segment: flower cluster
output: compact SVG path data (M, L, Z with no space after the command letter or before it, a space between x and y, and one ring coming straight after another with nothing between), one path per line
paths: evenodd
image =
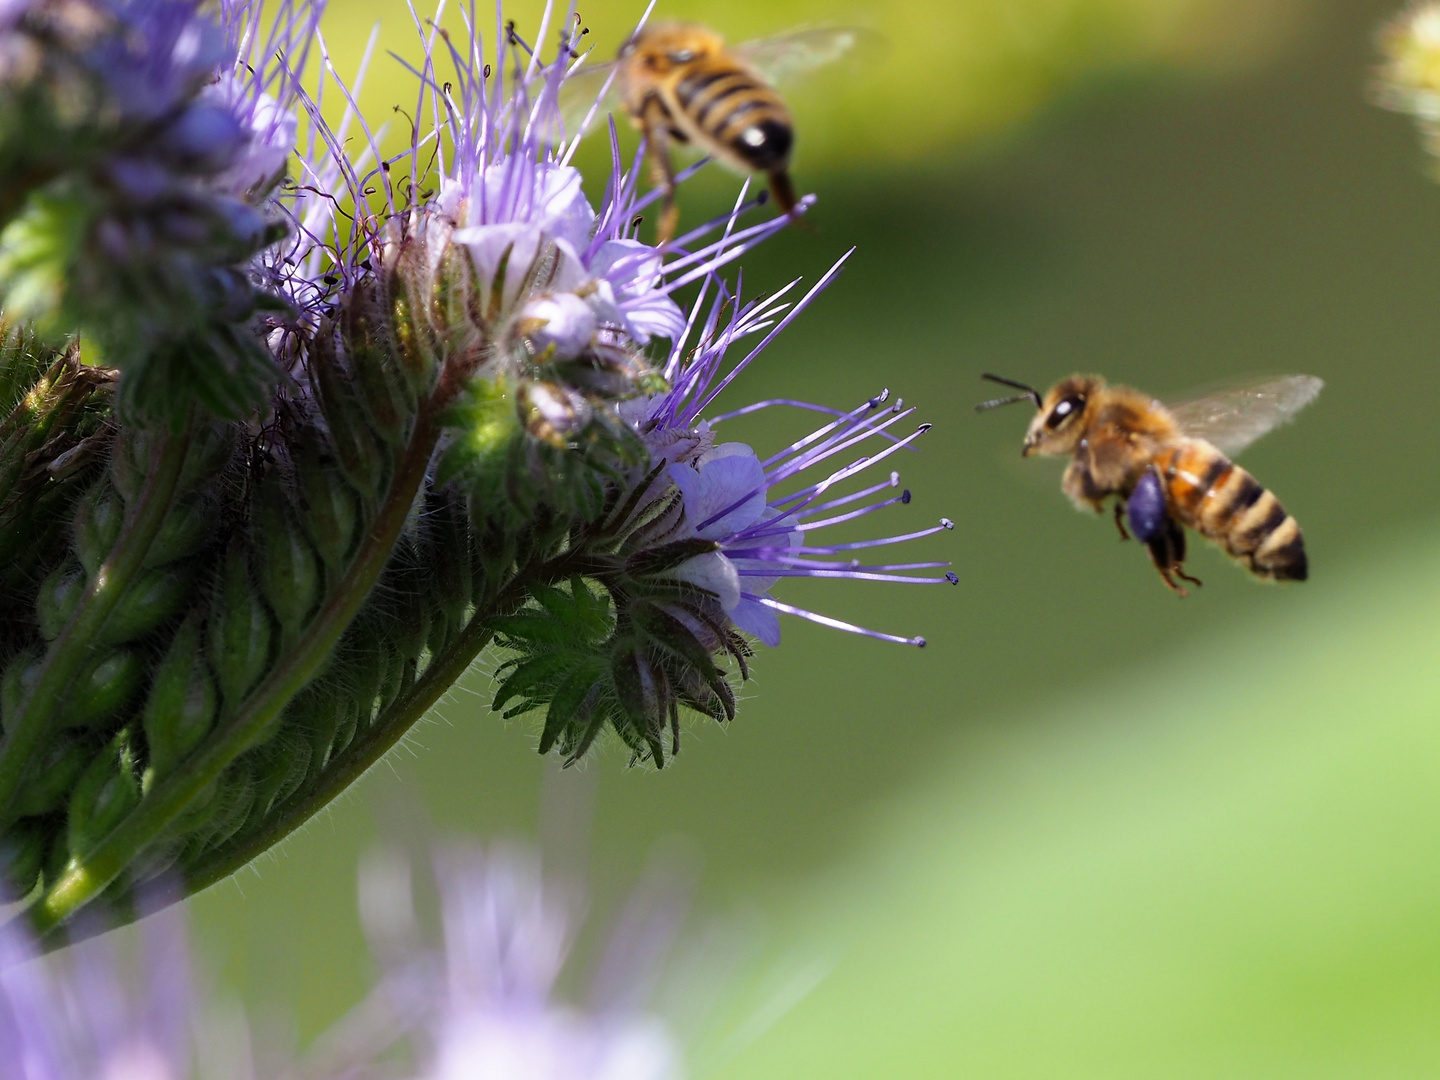
M714 415L713 401L838 274L838 264L793 306L787 289L756 302L725 283L724 269L788 223L742 189L732 210L659 247L642 239L643 215L660 194L640 191L644 147L627 158L609 120L610 171L601 197L587 198L564 103L583 28L567 19L547 60L548 6L534 47L497 17L499 40L486 40L469 10L463 35L422 22L412 139L393 153L338 79L317 30L320 7L305 0L223 0L216 21L200 0L36 0L4 8L0 52L35 60L0 72L39 104L0 119L0 155L17 161L0 248L3 385L10 388L0 469L15 485L0 503L0 552L22 552L0 606L0 840L11 885L41 933L56 932L94 900L126 912L149 880L178 878L192 892L228 875L312 816L388 751L493 641L505 649L493 707L543 715L538 748L577 758L609 730L637 760L660 766L677 751L685 713L730 721L755 641L778 644L780 613L912 645L923 640L859 628L774 596L791 576L940 583L936 562L864 562L861 553L949 528L948 522L874 539L823 540L839 528L910 501L889 466L926 429L884 394L851 411L778 400ZM767 457L715 434L734 415L783 405L823 416L817 431ZM36 71L73 75L87 108L62 115ZM56 340L56 328L97 349L111 369L82 363L76 339ZM45 168L25 166L44 128Z

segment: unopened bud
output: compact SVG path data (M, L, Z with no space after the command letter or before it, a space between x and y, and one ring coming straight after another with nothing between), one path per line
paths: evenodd
M272 630L271 617L252 583L245 544L237 538L230 544L219 572L208 622L208 656L221 693L224 710L232 713L269 666Z
M133 503L138 497L146 478L150 464L158 450L157 437L154 433L131 425L123 426L113 445L110 464L110 475L116 489L126 504Z
M394 362L398 349L390 332L388 315L373 286L359 288L351 294L341 318L341 331L366 411L379 435L394 446L403 445L413 422L416 406L413 388Z
M198 746L211 729L218 711L217 691L202 653L201 619L197 613L192 613L177 631L169 649L154 674L143 717L150 762L157 776L165 776Z
M23 817L44 815L62 807L81 774L93 759L96 750L94 737L78 732L64 732L55 735L48 741L22 787L16 803L16 812Z
M355 493L339 474L321 459L318 448L305 442L298 442L295 455L303 525L326 567L332 571L340 571L350 553L356 533L359 516Z
M298 638L318 600L321 586L320 571L315 551L296 524L287 502L277 483L269 483L258 494L255 506L255 538L257 546L257 572L262 593L273 611L280 627L282 641Z
M100 656L86 667L67 693L59 717L61 724L67 727L88 727L110 718L130 702L141 688L144 680L144 667L138 654L133 649L121 648Z
M45 640L52 641L57 638L75 612L87 588L87 578L83 568L71 561L58 566L42 583L36 601L36 608L40 633Z
M135 640L151 632L180 612L190 598L196 568L189 564L179 563L142 572L115 604L96 639L103 644L119 644Z
M49 823L35 820L24 820L11 825L0 839L0 898L7 902L25 898L36 887L42 872L46 851L53 833Z
M128 730L123 730L94 757L76 784L70 799L67 820L67 842L70 854L81 858L139 803L141 796Z
M73 533L75 550L87 573L93 576L111 553L125 519L125 505L114 486L106 480L101 480L78 500L73 521Z
M10 660L0 681L0 721L7 733L13 730L21 706L40 674L43 661L40 649L32 647L21 652Z
M247 767L232 767L220 778L213 797L207 807L209 812L203 825L195 829L187 840L187 849L193 854L219 845L232 836L245 824L255 800L257 786Z
M320 345L312 365L318 396L341 470L363 499L372 500L377 496L384 468L385 457L369 429L369 422L357 391L339 368L333 357L325 354L329 346L323 334L316 337Z
M171 507L145 555L144 566L159 567L190 555L200 548L208 536L214 511L207 501L199 498L190 498Z

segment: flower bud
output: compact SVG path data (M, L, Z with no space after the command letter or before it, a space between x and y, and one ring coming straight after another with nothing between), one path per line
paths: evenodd
M207 500L200 498L189 498L171 507L145 554L144 563L145 567L160 567L192 554L202 546L208 536L213 516L213 509Z
M47 742L31 774L26 778L16 802L16 813L23 817L44 815L62 807L81 774L93 759L96 749L93 737L79 732L63 732L55 735Z
M126 729L121 731L95 756L77 782L71 794L67 819L67 845L70 855L82 857L140 802L141 792L131 745L130 732Z
M339 474L327 465L321 457L316 439L300 437L293 446L301 506L302 523L327 569L333 573L341 571L353 545L360 519L354 491Z
M111 448L110 475L115 488L126 504L131 504L138 498L146 478L150 462L158 451L157 433L131 425L124 425Z
M402 445L408 436L417 405L413 388L394 362L398 349L389 328L388 314L379 302L375 287L362 287L351 294L341 318L341 333L366 412L379 436L394 446Z
M22 651L10 660L0 681L0 722L8 733L12 729L22 703L39 676L42 662L42 653L38 648L32 647Z
M218 684L224 709L228 712L234 711L269 665L272 632L271 617L252 584L246 548L242 540L235 538L231 542L219 571L208 623L208 656Z
M278 484L271 482L262 487L256 498L254 516L257 551L257 572L261 590L279 624L282 642L295 639L300 635L320 595L321 581L319 564L314 550L296 525L286 499Z
M135 640L151 632L180 612L189 600L195 576L195 566L181 563L152 569L141 573L115 604L96 639L100 644L119 644Z
M0 897L7 901L24 898L36 887L41 875L46 852L52 838L52 830L47 822L32 820L23 820L10 826L0 839Z
M238 429L233 424L211 423L199 427L192 436L178 486L181 491L188 491L218 474L234 457Z
M125 516L125 505L114 486L102 479L80 498L76 507L73 523L73 537L75 550L87 574L94 575L109 556L119 535Z
M377 497L385 467L385 457L369 430L369 421L356 389L339 369L322 334L316 337L320 342L312 369L321 406L340 467L346 478L365 501L372 501Z
M59 635L75 612L87 588L87 579L84 569L73 562L67 561L53 571L41 585L36 604L40 635L47 641L54 641Z
M143 684L145 673L140 657L133 649L121 648L98 657L87 666L68 691L59 714L60 723L66 727L86 727L96 725L117 713L132 700Z
M165 776L199 745L211 729L218 711L218 702L215 684L202 654L201 617L193 612L179 628L165 656L155 671L143 716L150 765L159 777Z

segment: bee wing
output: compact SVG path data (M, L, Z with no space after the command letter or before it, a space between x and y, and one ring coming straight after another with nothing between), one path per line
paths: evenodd
M605 115L615 110L619 104L619 90L617 80L613 77L617 63L611 61L582 66L566 76L559 93L559 110L565 138L573 138L589 114L591 118L587 133L593 132Z
M1322 380L1314 376L1292 375L1288 376L1258 378L1237 383L1169 407L1184 434L1206 439L1228 455L1237 454L1274 428L1291 420L1300 410L1315 400L1323 386Z
M838 60L863 40L876 36L853 27L822 26L799 28L774 36L747 42L734 47L731 52L772 85L781 83L797 75Z

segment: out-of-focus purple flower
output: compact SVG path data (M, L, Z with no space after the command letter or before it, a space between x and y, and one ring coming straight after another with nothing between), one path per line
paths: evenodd
M885 640L924 646L924 639L880 633L780 601L769 592L782 578L807 577L931 584L957 582L956 575L915 576L912 571L945 567L944 561L866 563L854 553L916 539L954 528L951 521L900 534L838 543L817 543L819 530L839 526L887 508L910 503L910 491L898 490L898 472L855 490L848 482L907 448L930 427L925 423L898 437L892 430L915 412L899 402L888 406L888 390L849 412L787 399L765 401L703 419L714 399L839 272L844 257L796 304L782 302L795 282L771 297L742 305L720 285L704 319L706 296L697 299L688 323L700 344L688 349L678 340L665 370L672 390L625 410L650 450L652 463L663 462L680 499L668 528L656 531L656 543L695 539L714 541L718 549L691 558L674 569L672 575L713 593L734 625L772 647L780 642L779 613L791 614L825 625ZM781 405L830 416L823 426L763 460L748 444L715 442L714 426L732 418ZM767 330L766 336L737 363L727 366L727 354L733 343ZM881 448L840 463L857 448L878 442ZM656 484L641 502L652 503L666 491Z
M631 908L643 908L644 931L618 933L594 983L591 1000L584 1006L563 1001L556 985L566 967L579 925L575 908L554 885L543 880L538 858L526 849L496 847L486 854L471 844L441 850L434 862L441 903L441 950L426 951L413 908L410 863L391 852L369 859L361 878L361 914L376 954L389 959L391 971L378 996L397 1027L412 1029L413 1080L475 1080L484 1076L517 1080L673 1080L683 1075L683 1051L669 1024L647 1007L646 1000L684 913L675 897L637 896ZM646 893L661 894L652 882Z
M91 940L58 955L38 956L26 935L13 924L0 927L0 1080L184 1080L194 1074L197 1011L189 958L178 908L147 919L138 932L139 946L129 966L121 964L110 938Z

